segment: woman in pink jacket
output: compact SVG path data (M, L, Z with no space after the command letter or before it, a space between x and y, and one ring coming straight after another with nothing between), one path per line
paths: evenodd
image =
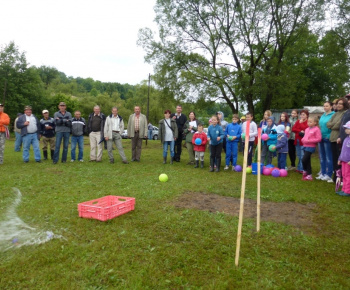
M303 172L303 176L302 180L307 180L311 181L313 180L312 176L311 159L311 155L315 152L317 144L322 140L322 135L320 130L318 126L318 118L316 117L309 117L308 120L308 128L305 129L305 134L301 141L302 141L303 145L304 155L302 159L302 163L304 171Z

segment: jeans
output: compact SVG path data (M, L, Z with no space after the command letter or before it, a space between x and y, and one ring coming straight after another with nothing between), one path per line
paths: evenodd
M286 165L287 155L287 153L278 153L278 168L281 169L285 169Z
M79 150L78 156L78 160L82 160L83 158L83 152L84 142L83 135L81 136L72 136L71 139L71 158L72 160L76 160L76 145L78 142L78 152Z
M30 134L26 134L26 135L22 137L23 141L23 161L28 162L29 160L29 155L30 145L32 144L34 152L34 155L35 161L39 161L41 160L40 147L37 133L34 133Z
M321 168L321 171L323 175L327 174L330 178L332 176L333 170L333 162L331 144L329 140L330 139L322 139L322 140L319 144L319 152Z
M300 142L301 141L297 140L296 149L296 151L298 159L297 170L299 171L303 171L303 167L302 163L303 155L304 155L303 146L300 145Z
M17 132L15 132L15 138L16 136L15 143L15 152L20 152L21 150L22 142L23 142L21 134Z
M62 162L66 162L67 158L68 148L69 142L70 132L57 132L56 135L56 140L54 156L53 162L56 163L57 163L59 159L60 147L62 139L63 139L63 145Z
M153 130L148 130L148 139L151 140L152 140L152 136Z
M163 146L163 157L167 157L168 146L170 146L170 156L173 157L174 157L175 154L174 149L175 145L175 141L164 141Z

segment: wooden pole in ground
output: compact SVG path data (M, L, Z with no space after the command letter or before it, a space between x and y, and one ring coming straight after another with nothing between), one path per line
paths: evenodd
M257 166L258 166L257 169L257 232L261 231L260 230L260 196L261 178L261 128L259 128L258 131L258 141Z
M239 262L240 246L241 239L242 225L243 219L244 203L244 199L246 180L246 176L247 160L248 156L249 140L250 125L250 121L247 121L246 128L245 138L244 157L242 173L242 180L241 191L240 204L239 219L237 236L236 253L235 260L235 264L237 267Z

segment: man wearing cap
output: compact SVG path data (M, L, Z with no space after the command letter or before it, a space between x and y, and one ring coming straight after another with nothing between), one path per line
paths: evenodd
M55 122L53 118L49 116L49 111L45 109L45 110L42 111L43 117L40 121L41 131L41 135L43 139L43 152L44 160L48 160L48 153L47 148L48 150L48 144L50 145L51 159L53 160L55 148Z
M54 114L54 118L56 127L55 126L56 139L54 156L53 161L54 164L57 164L59 157L61 141L63 140L63 147L62 160L61 158L62 163L65 163L67 159L69 140L71 128L71 124L72 116L70 112L66 111L66 105L64 102L60 102L58 107L59 111Z
M9 126L10 120L9 116L5 113L4 112L4 104L0 104L0 164L3 164L3 156L5 147L6 131L8 124Z
M102 152L103 150L101 140L103 143L104 139L104 127L106 118L104 114L100 112L100 107L97 105L93 107L94 112L89 115L88 124L88 131L90 142L90 162L101 162L102 160ZM97 154L96 152L97 149Z
M36 116L32 114L32 106L25 106L24 110L24 114L18 118L17 125L18 128L21 129L21 134L23 141L23 161L28 164L29 160L29 155L30 145L34 146L33 147L35 161L39 163L41 162L40 148L39 144L40 136L40 123Z

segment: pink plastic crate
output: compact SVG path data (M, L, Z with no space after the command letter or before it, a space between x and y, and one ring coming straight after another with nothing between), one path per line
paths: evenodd
M116 196L109 195L104 197L89 201L78 204L79 217L96 219L101 221L105 221L116 217L126 213L134 209L135 205L135 198L130 197L126 197Z

